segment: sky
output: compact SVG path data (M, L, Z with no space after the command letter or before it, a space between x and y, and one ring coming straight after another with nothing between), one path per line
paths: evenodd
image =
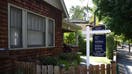
M68 13L70 9L73 5L74 6L78 5L82 7L82 6L86 6L88 4L91 8L93 5L92 0L86 0L82 1L78 0L64 0L68 11Z

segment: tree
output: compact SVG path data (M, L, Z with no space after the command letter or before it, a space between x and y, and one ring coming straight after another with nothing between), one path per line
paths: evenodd
M89 21L89 23L93 23L95 27L96 26L99 25L100 20L97 18L97 14L95 14L95 13L97 9L97 7L95 6L92 8L86 8L90 10L89 11L92 15ZM84 6L84 8L85 8L85 7Z
M131 22L132 18L132 13L131 15L132 9L131 10L132 6L132 0L93 0L94 4L97 6L97 10L96 14L98 14L100 18L104 21L108 28L112 30L110 31L112 31L117 35L123 35L126 42L127 40L129 47L129 53L130 51L130 44L132 41L132 28L131 30L132 26L132 20Z
M107 58L112 59L113 59L113 50L117 49L116 48L116 45L114 40L114 36L111 34L107 36L106 41L106 54Z
M83 19L83 18L85 14L83 11L83 10L84 9L79 6L72 6L71 10L70 8L71 19Z
M95 4L93 7L89 7L88 4L87 5L83 7L83 12L84 10L85 14L87 14L86 18L87 16L87 19L89 19L89 23L93 23L95 25L99 25L100 19L96 18L99 17L97 15L99 14L96 14L97 8ZM89 13L93 15L91 17L89 14ZM85 0L80 0L83 1ZM90 19L88 18L90 17Z
M98 15L105 23L109 29L112 29L110 30L116 33L114 34L120 35L124 35L125 39L129 40L132 39L132 28L131 30L132 26L132 20L131 22L132 18L132 13L131 15L132 9L131 10L132 6L132 0L93 0L94 4L97 6L97 10L96 14L98 14Z
M116 46L115 49L116 47L116 51L117 50L117 46L121 46L121 42L122 44L124 40L124 36L122 35L116 35L113 33L112 32Z

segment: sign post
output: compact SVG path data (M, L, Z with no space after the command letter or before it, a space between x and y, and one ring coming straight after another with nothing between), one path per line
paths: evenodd
M87 62L86 61L87 64L87 68L89 68L90 63L89 59L90 51L90 27L88 25L86 28L86 41L87 39L86 44L86 50L87 48L86 52Z
M90 27L88 26L86 26L86 53L87 61L86 59L87 67L88 70L90 63L89 59L90 55L90 35L93 34L104 34L112 32L109 30L96 30L90 31Z

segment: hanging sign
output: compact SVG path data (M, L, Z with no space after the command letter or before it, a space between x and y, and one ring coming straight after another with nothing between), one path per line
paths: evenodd
M98 35L94 34L93 37L93 53L91 53L95 56L99 56L102 57L106 55L105 53L106 51L106 35L104 34L100 34ZM103 25L99 26L97 26L92 29L94 30L105 30L105 26Z

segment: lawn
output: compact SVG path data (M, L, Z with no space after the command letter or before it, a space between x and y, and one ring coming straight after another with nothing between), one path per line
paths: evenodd
M105 64L110 64L110 62L111 60L106 57L100 57L90 56L90 62L93 62Z
M100 57L90 56L90 64L96 65L101 64L110 64L110 61L112 60L108 59L106 58L108 57ZM86 56L81 56L82 62L86 63Z

